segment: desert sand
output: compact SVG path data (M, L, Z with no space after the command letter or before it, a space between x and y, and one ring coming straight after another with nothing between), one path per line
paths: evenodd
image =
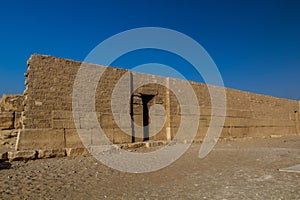
M300 164L300 136L290 136L288 137L257 139L242 139L227 141L219 141L214 150L203 160L198 159L199 144L193 144L189 150L178 160L170 166L156 172L141 174L133 174L120 172L105 166L91 156L68 157L25 161L0 162L0 174L1 178L0 191L0 199L300 199L300 173L294 173L280 172L278 169Z

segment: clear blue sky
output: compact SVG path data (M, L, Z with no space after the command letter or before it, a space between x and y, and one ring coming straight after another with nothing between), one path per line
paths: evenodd
M300 100L300 1L294 0L251 1L213 0L133 0L63 1L54 0L48 1L13 1L2 1L0 5L0 93L23 93L25 79L23 75L27 68L26 61L32 53L39 53L77 60L83 60L92 49L102 41L115 34L133 28L150 26L170 28L181 32L195 39L205 48L214 60L223 76L224 86L252 92L280 97ZM130 66L134 59L124 60L118 63L124 67ZM188 79L197 80L191 73Z

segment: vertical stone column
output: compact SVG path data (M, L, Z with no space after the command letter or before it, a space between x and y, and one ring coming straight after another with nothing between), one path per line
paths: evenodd
M166 78L166 116L167 114L166 119L166 135L167 141L171 141L172 137L171 139L171 133L170 116L170 99L169 82L169 78Z

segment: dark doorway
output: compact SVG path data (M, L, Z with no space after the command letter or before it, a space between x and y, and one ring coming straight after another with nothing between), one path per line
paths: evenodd
M148 104L152 99L155 95L149 95L141 94L141 96L140 96L142 100L143 108L143 135L144 141L148 141L149 139L149 126L148 126L150 122L149 119L149 110L148 106L149 106Z

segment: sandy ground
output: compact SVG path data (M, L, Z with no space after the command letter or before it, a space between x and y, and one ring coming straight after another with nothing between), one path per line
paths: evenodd
M178 160L168 167L156 172L141 174L132 174L116 171L105 166L91 156L70 158L58 158L38 160L23 162L0 162L0 174L1 178L0 191L0 199L278 199L300 199L300 173L279 172L277 169L300 164L300 136L263 139L249 139L230 141L222 141L218 143L215 149L209 156L202 160L198 159L199 144L195 144Z

